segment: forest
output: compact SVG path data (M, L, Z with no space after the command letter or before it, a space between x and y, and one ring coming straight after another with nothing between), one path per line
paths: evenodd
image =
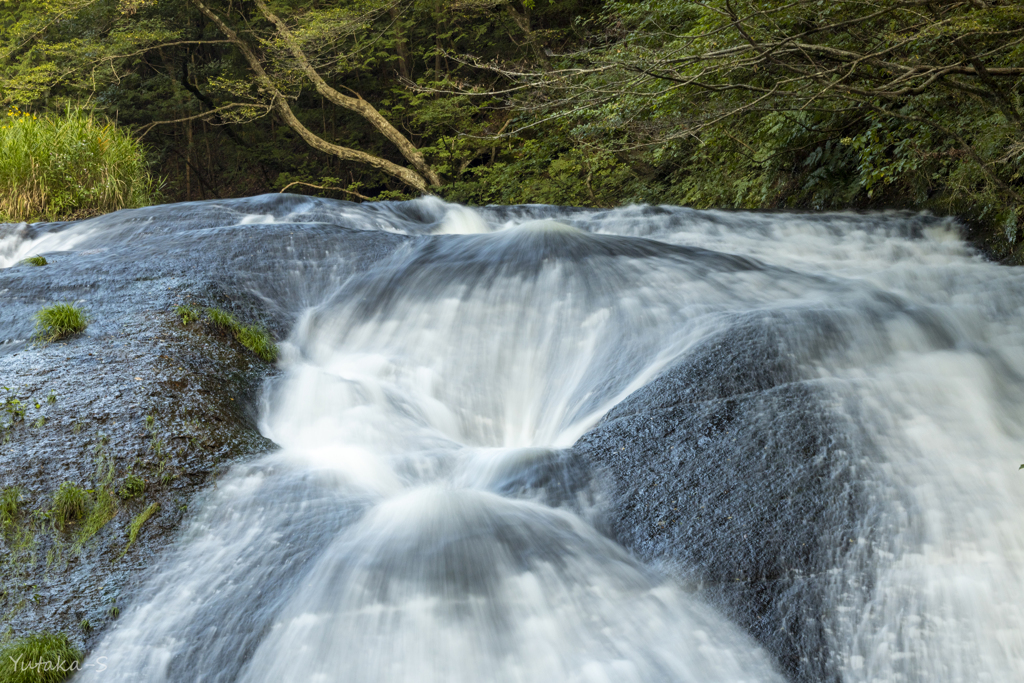
M96 131L116 131L145 156L144 192L122 191L124 204L214 199L284 191L353 200L405 199L428 193L469 205L535 203L603 207L634 203L768 210L899 209L956 215L987 254L1012 263L1024 260L1024 4L1015 0L0 0L0 104L8 111L6 155L14 149L13 122L88 116ZM83 215L64 201L61 213L4 212L6 221ZM83 143L99 144L99 154L108 144L102 134L84 133Z

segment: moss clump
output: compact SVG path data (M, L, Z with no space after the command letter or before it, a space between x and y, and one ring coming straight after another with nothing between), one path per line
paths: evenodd
M22 261L23 264L35 266L44 266L48 264L47 260L43 257L39 255L35 255L27 258Z
M278 351L276 346L265 329L257 325L244 326L231 314L221 309L215 308L208 308L206 312L209 320L213 325L231 333L237 341L261 359L267 362L272 362L276 360Z
M0 681L7 683L57 683L64 680L80 668L83 658L82 653L73 646L64 634L44 632L27 636L14 641L0 650Z
M17 486L4 488L0 494L0 529L6 530L7 527L15 523L20 514L21 489Z
M143 524L154 514L160 509L159 503L154 502L132 520L129 529L129 540L124 550L121 555L122 557L134 543Z
M89 321L88 317L84 310L69 303L59 303L42 309L35 314L36 328L34 337L39 341L50 342L69 337L84 331Z
M70 524L81 519L86 513L88 501L86 491L65 480L60 486L54 496L52 507L49 513L51 523L55 529L62 531Z

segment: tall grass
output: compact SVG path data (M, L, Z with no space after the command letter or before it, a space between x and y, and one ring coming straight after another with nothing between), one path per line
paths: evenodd
M0 114L0 221L65 220L83 218L121 209L155 204L158 185L148 172L141 143L126 132L80 108L69 106L62 115L38 116L12 107L4 116Z
M65 680L72 672L80 669L83 655L68 639L66 635L59 633L42 632L30 635L9 643L0 649L0 681L7 683L58 683Z

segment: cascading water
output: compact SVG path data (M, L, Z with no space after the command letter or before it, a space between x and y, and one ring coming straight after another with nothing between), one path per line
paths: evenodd
M744 320L786 320L785 333L755 364L791 367L786 379L859 437L800 457L791 468L833 462L832 482L859 491L856 516L804 520L821 591L814 614L792 607L793 620L816 623L829 653L821 671L841 681L1024 681L1024 482L1015 471L1024 454L1024 271L987 264L969 252L943 220L903 215L757 215L636 207L603 212L534 207L470 210L422 200L404 205L359 206L328 202L259 211L229 202L193 206L213 241L219 224L255 223L253 231L284 227L329 251L342 239L324 225L409 236L388 257L353 277L338 277L332 254L318 253L319 271L297 256L286 271L238 278L295 321L276 376L267 386L260 429L282 448L231 471L208 496L186 531L93 654L82 680L208 681L312 681L751 681L814 680L805 664L817 653L795 651L787 662L736 624L736 609L709 602L668 550L646 565L609 538L621 499L610 494L605 473L617 452L585 456L573 446L630 396L624 420L646 400L652 415L678 410L643 391ZM195 237L143 212L99 219L62 231L67 248L149 239L160 245ZM707 553L727 556L754 541L729 524L692 515L685 525L706 525ZM747 442L692 435L706 464L766 458ZM715 364L736 351L715 341L700 392L762 369ZM764 389L762 413L791 412L803 405ZM788 593L767 587L764 598L785 613ZM798 435L772 434L773 443L797 442ZM750 510L767 506L751 492Z

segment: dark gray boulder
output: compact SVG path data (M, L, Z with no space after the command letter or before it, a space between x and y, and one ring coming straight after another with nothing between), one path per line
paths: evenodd
M867 501L872 459L868 440L836 405L836 397L818 382L803 377L788 350L800 346L786 336L807 325L794 319L765 313L745 315L688 351L675 366L613 408L600 424L574 444L573 455L590 465L604 481L607 495L605 518L609 534L644 561L661 566L683 584L751 632L777 659L782 670L795 681L838 681L830 640L830 617L825 599L831 571L841 566L846 547L855 539L871 533Z

